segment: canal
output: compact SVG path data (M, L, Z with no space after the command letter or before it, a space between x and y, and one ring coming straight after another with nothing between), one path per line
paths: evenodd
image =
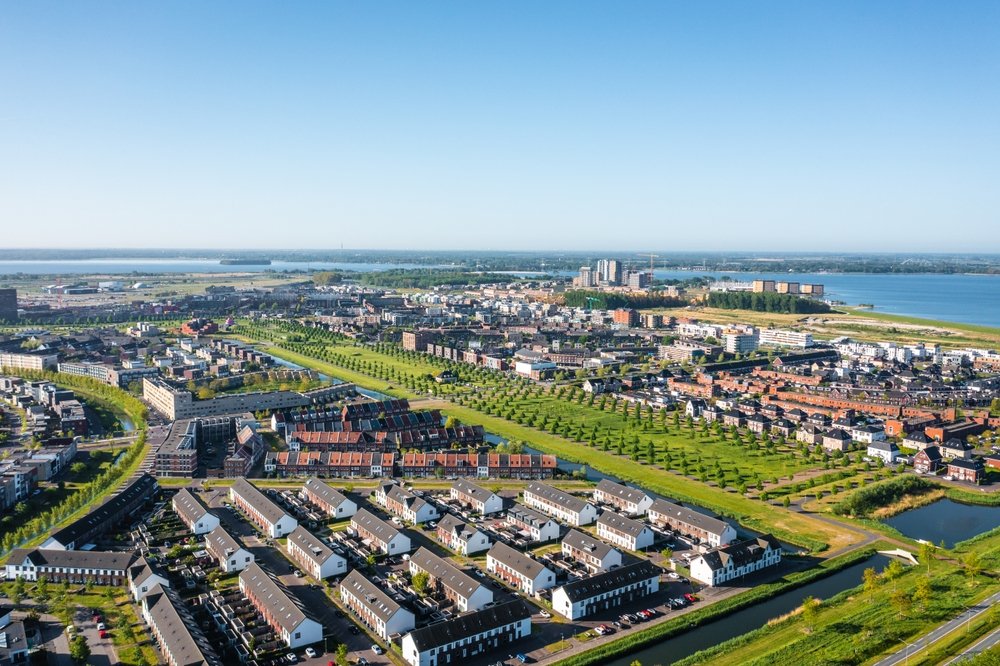
M608 662L605 666L627 666L637 659L643 664L666 666L698 652L766 625L769 620L785 614L800 606L805 597L810 596L820 599L827 599L843 591L861 585L864 569L871 567L881 571L889 561L888 556L876 555L829 576L777 596L696 628L655 645Z
M925 506L909 510L885 520L885 523L910 538L928 541L936 545L944 541L946 548L952 548L954 544L995 528L1000 527L1000 506L987 506L966 504L946 499L942 499Z

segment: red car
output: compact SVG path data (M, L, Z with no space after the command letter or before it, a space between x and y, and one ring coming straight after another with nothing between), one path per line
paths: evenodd
M108 632L105 630L101 630L99 633L99 638L104 639L108 637Z
M684 598L688 601L693 603L699 600L698 597L693 594L689 593L685 593L687 594L684 594Z

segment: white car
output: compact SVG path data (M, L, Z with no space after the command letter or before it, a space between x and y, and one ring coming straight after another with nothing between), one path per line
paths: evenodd
M550 612L546 611L547 610L543 610L538 614L542 617L548 619L552 617Z
M316 650L311 647L307 648L304 653L307 658L314 658L318 655L317 654Z
M375 644L374 643L371 647L372 652L377 655L381 655L383 654L383 650L379 645Z

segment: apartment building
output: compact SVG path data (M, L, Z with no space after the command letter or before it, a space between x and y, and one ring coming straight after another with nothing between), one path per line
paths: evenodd
M148 474L143 474L119 488L119 491L101 505L74 522L56 531L42 543L41 549L52 549L73 550L84 547L89 540L130 523L133 516L159 493L159 485L155 478Z
M255 525L270 538L279 538L288 534L298 526L297 520L265 495L245 478L238 478L230 488L229 497L232 503Z
M804 348L811 347L814 343L812 334L807 332L778 329L766 329L759 329L758 340L760 345L765 345L782 346Z
M735 528L724 520L712 517L689 508L662 499L658 499L653 502L648 512L648 519L653 524L693 538L712 547L716 547L730 543L736 538L737 534Z
M294 649L321 642L323 638L323 625L307 614L301 602L270 576L256 563L252 563L239 574L239 587L242 594L250 601L288 648Z
M411 611L401 606L380 587L369 580L357 570L351 570L341 582L339 589L341 600L356 616L366 626L382 639L388 641L390 637L410 631L415 627L415 616Z
M265 473L273 473L280 477L307 475L311 476L353 478L359 477L368 478L378 478L392 475L395 467L396 455L391 453L340 452L336 451L268 451L265 457L264 468Z
M517 550L498 541L491 548L487 554L487 571L509 585L529 595L533 595L542 590L550 588L555 585L555 573L527 554Z
M561 543L561 551L564 558L568 558L583 563L592 572L605 571L622 566L622 553L611 545L587 533L571 529L563 539Z
M551 486L533 481L526 487L523 493L524 503L529 507L545 513L571 525L576 526L586 525L595 522L597 515L597 509L587 501Z
M0 352L0 368L12 370L25 370L42 371L49 370L56 371L58 366L58 354Z
M317 537L300 525L288 535L286 547L290 559L299 565L302 570L316 579L320 580L333 576L341 575L347 572L347 560L342 556L336 553Z
M493 591L477 579L460 570L448 561L439 557L426 548L421 547L409 559L409 569L411 576L421 572L428 574L430 589L437 591L453 602L459 612L478 610L493 602Z

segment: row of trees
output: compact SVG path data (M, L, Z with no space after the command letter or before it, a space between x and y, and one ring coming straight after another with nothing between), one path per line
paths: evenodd
M706 303L710 307L725 309L738 309L774 313L823 313L830 312L830 306L823 302L805 298L792 294L782 294L774 292L765 292L730 291L726 292L709 292Z
M654 292L646 294L626 294L584 290L573 290L565 292L564 299L564 304L569 307L580 307L602 309L633 308L638 309L679 307L687 306L688 302L683 299L672 297Z

